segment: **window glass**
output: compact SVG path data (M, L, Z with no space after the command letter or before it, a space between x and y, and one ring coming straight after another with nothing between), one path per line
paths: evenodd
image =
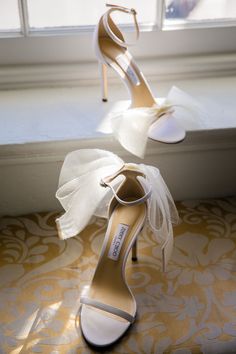
M99 17L106 11L105 0L41 0L28 0L29 24L31 28L38 28L42 29L44 28L59 27L86 26L95 25L98 21ZM128 5L126 1L117 1L114 3L123 6L134 7L138 13L138 21L142 23L154 24L156 21L156 0L148 0L148 7L146 1L142 0L129 0ZM132 17L130 16L119 14L113 16L115 16L119 23L127 24L132 22Z
M18 1L16 0L0 0L0 31L11 31L15 30L18 31L20 30L20 22L18 5Z
M236 20L236 0L165 0L165 11L164 26L173 25L182 22L193 24L198 23L203 25L207 22L215 21L216 23L220 21L229 21Z

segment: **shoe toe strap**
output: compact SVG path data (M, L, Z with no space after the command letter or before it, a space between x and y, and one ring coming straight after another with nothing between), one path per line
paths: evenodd
M122 318L126 320L131 323L133 323L135 320L135 316L134 316L127 312L121 309L104 303L88 297L86 296L81 296L80 301L80 303L84 305L88 305L95 308L112 314Z

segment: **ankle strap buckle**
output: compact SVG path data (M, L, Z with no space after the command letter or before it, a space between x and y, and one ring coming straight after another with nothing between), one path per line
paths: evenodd
M133 8L131 8L130 11L135 17L137 14L136 10Z

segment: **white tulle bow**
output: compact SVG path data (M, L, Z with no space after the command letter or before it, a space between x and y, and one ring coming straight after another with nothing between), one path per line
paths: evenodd
M63 164L59 180L59 187L57 191L56 196L65 210L64 214L56 220L59 236L60 238L65 239L78 235L88 224L93 215L108 218L108 204L112 196L111 189L100 186L100 180L113 174L122 168L124 161L114 154L107 151L96 149L85 149L71 152L67 155ZM168 189L158 169L154 167L140 164L136 168L145 174L147 183L152 186L152 194L148 201L148 211L147 220L159 243L161 243L163 266L164 271L172 253L173 243L173 236L172 223L177 223L178 219L178 214L174 202Z
M98 128L98 131L108 134L113 134L114 136L126 150L143 159L144 156L149 133L149 129L153 123L163 116L169 117L173 117L176 122L183 130L188 129L196 128L204 125L204 118L205 112L199 103L188 94L176 87L172 87L165 100L159 100L159 103L151 107L147 107L129 108L122 111L113 111L108 113L104 118Z

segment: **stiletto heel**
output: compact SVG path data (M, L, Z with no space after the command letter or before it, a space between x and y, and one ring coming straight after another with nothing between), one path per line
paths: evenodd
M93 215L107 216L108 220L107 229L104 238L100 256L90 286L83 290L80 298L81 308L80 313L80 326L84 337L90 344L101 347L110 345L120 339L136 318L137 306L135 298L127 282L125 268L128 257L132 247L132 259L137 260L137 239L144 225L148 221L152 230L158 238L158 242L162 242L163 266L169 260L173 245L173 236L171 223L175 217L175 206L170 194L160 174L159 170L151 166L124 163L119 157L107 151L87 149L72 152L66 157L61 171L59 188L56 195L67 212L56 221L60 237L66 238L78 235L87 225ZM111 197L109 205L106 204Z
M132 247L132 261L137 261L138 257L137 259L137 238L134 242L133 246Z
M107 67L104 63L100 63L101 80L102 97L102 101L105 102L109 101L108 100L108 86L107 71Z
M113 117L115 122L111 124L112 129L109 133L113 132L115 136L120 142L122 146L132 153L140 157L144 156L147 139L149 137L160 142L171 143L176 143L182 141L185 137L185 131L179 124L173 115L173 107L167 104L159 105L156 101L146 80L127 48L132 44L126 42L121 32L111 18L111 14L116 11L122 12L133 16L137 39L139 35L139 29L135 10L115 5L107 4L109 8L107 12L101 17L98 24L95 29L94 38L95 51L99 61L108 66L112 67L126 85L130 93L131 99L131 107L117 118L117 114ZM102 75L103 83L103 101L107 101L107 82L105 79L106 74L103 68L104 75ZM103 132L108 133L106 130L98 129Z

